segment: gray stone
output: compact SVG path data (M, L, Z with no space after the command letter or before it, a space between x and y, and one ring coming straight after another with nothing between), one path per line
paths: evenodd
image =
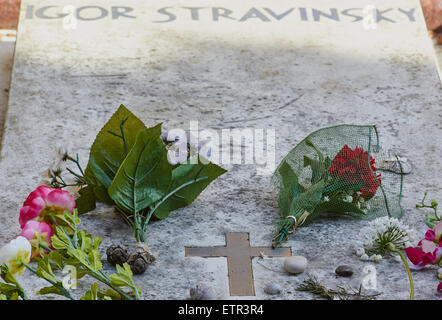
M352 267L347 265L340 265L342 266L338 266L335 271L336 275L343 277L351 277L354 273L354 271Z
M284 270L290 274L298 274L304 272L307 266L308 261L307 260L304 256L293 256L286 258L284 261Z
M264 289L264 292L270 295L277 295L281 293L281 289L280 285L279 285L275 283L270 283L266 285Z
M202 283L200 283L190 289L190 299L193 300L213 300L217 299L216 294L214 289L206 284Z
M122 102L149 126L163 121L165 129L189 129L189 121L198 120L200 129L222 130L232 128L275 129L275 164L309 133L320 128L343 123L376 124L385 150L394 149L415 165L411 174L405 177L403 205L405 209L405 221L423 235L426 229L422 213L414 207L426 190L434 199L442 199L440 186L442 159L438 152L442 94L433 52L420 9L415 0L343 0L333 3L323 0L297 5L287 0L257 2L253 0L216 0L199 10L199 21L188 7L195 3L172 0L155 1L115 0L79 0L75 1L23 0L0 161L0 231L0 243L5 243L19 235L18 212L27 194L36 188L41 178L39 173L50 164L50 158L57 143L70 143L79 154L82 165L87 163L89 148L97 132ZM194 203L149 226L146 235L148 243L158 258L145 274L134 277L144 298L150 298L150 290L155 287L156 299L182 299L185 291L201 279L208 279L221 295L229 296L226 258L185 258L184 246L224 246L225 232L250 232L251 246L269 246L279 213L276 193L272 188L269 175L256 173L264 164L223 164L228 172L209 186ZM349 250L365 221L329 216L297 229L285 244L298 254L309 257L311 268L330 277L330 266L338 266L344 259L359 271L366 265ZM112 243L126 244L132 241L132 230L123 223L114 208L100 204L96 210L82 217L82 228L103 238L103 250ZM408 299L408 281L405 271L397 264L385 261L375 266L378 290L384 293L379 299ZM79 7L96 5L106 9L107 15L98 19L99 8L82 9L76 28L66 28L65 19L42 19L42 8L52 5L43 14L53 18L68 5ZM434 273L414 272L416 299L435 299ZM285 283L289 275L262 268L255 257L253 264L255 281ZM20 280L30 298L42 299L35 290L45 285L27 271ZM364 28L362 13L366 5L375 5L382 14L374 28ZM280 299L312 299L311 294L295 291L289 295L282 291ZM133 8L128 17L112 14L112 6ZM220 7L231 10L234 20L221 16ZM86 277L80 280L84 288L92 283L92 279ZM116 269L104 263L104 272L111 274ZM339 280L332 276L327 283L333 287ZM252 299L266 297L260 290ZM171 16L157 11L166 7ZM412 12L411 20L403 11ZM174 16L174 21L160 22ZM83 292L76 290L75 294L78 298Z

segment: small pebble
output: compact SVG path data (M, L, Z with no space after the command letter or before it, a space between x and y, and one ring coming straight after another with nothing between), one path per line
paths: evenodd
M193 300L217 300L215 290L211 287L203 283L198 283L196 286L190 289L190 299Z
M356 255L359 257L361 257L365 252L364 248L360 247L356 249Z
M354 272L353 268L347 265L340 265L342 266L338 266L335 271L336 275L343 277L351 277L354 273Z
M264 292L270 295L276 295L281 293L281 288L278 284L274 283L271 283L265 286L267 287L264 288Z
M441 276L442 276L442 268L439 268L438 271L438 275Z
M298 274L304 272L306 268L308 260L303 256L292 256L287 258L286 258L284 262L284 267L285 271L291 274Z

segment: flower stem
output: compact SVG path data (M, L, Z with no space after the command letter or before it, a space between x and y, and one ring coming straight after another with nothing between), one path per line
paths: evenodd
M39 247L41 247L43 249L48 250L46 251L50 252L54 251L45 245L41 243L39 243Z
M410 300L414 300L414 289L413 280L409 266L407 260L404 255L400 250L391 250L396 253L400 256L400 257L406 269L410 285Z
M76 300L71 296L70 292L63 287L58 285L57 283L49 279L42 277L45 280L51 284L55 287L59 289L65 296L71 300ZM38 276L37 271L31 267L29 265L25 264L25 267L32 272Z

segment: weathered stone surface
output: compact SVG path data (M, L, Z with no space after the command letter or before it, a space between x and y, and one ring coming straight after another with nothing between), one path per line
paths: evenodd
M216 300L216 293L214 289L208 285L204 283L199 283L194 287L190 288L189 292L191 301L192 300Z
M413 207L427 190L432 198L442 199L440 187L442 162L439 152L441 93L434 55L421 12L413 0L371 1L358 0L326 1L236 1L214 1L210 3L192 0L185 4L172 0L156 1L76 0L75 8L94 5L106 9L107 15L99 20L102 9L82 9L75 29L64 19L44 19L45 15L53 17L73 1L58 0L55 8L41 11L44 6L55 5L52 1L23 0L11 91L0 162L0 239L3 243L19 234L18 211L27 194L40 182L39 172L48 165L56 142L69 142L79 153L83 164L87 161L88 150L97 132L122 102L150 126L163 121L166 127L188 129L190 120L198 120L201 129L252 128L276 129L276 163L310 132L323 127L342 123L377 124L385 148L394 148L416 165L405 181L403 204L406 210L405 220L423 234L426 229L422 213ZM157 259L146 273L135 278L145 299L182 299L196 282L207 282L214 286L219 297L237 299L229 296L226 258L188 258L184 256L184 246L223 246L226 232L250 232L251 246L270 246L274 222L278 217L277 193L271 188L269 175L257 175L256 165L222 165L230 171L213 183L191 206L175 212L165 220L153 223L148 227L147 240ZM327 216L299 229L285 245L291 246L293 254L307 256L311 270L332 285L334 280L334 268L345 257L360 277L351 280L361 282L366 264L352 253L352 244L364 221ZM112 208L102 205L83 217L83 227L95 235L103 235L103 250L112 243L133 244L131 231ZM408 280L401 264L386 260L376 265L377 289L385 293L379 299L406 299L408 295ZM254 258L253 267L257 295L249 298L264 298L263 288L269 281L292 289L303 281L304 275L293 277L261 267ZM434 270L414 272L416 299L437 299ZM360 16L366 4L375 4L382 13L375 29L364 29ZM30 296L36 299L35 288L46 284L27 273L22 281ZM276 297L283 299L311 299L309 293L290 291ZM124 17L112 11L112 6L134 8ZM192 11L183 7L201 7L199 20L192 20ZM235 20L219 16L221 8L232 10ZM177 19L159 24L172 16L157 11L165 6ZM273 258L271 262L282 266L282 258ZM106 273L115 270L108 263L104 263ZM319 15L317 10L327 13L332 18Z

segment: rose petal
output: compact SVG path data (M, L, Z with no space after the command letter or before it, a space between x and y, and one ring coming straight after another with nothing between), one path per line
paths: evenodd
M424 239L423 241L422 239L421 245L422 251L425 253L432 253L436 250L437 246L433 241L431 241Z
M75 200L74 199L70 193L64 190L56 189L51 192L48 195L46 199L46 204L50 206L54 206L62 208L71 213L76 206Z
M56 189L45 186L39 186L39 187L29 194L23 205L26 206L30 204L35 198L41 198L44 200L49 193Z
M425 239L430 241L434 241L434 240L436 236L435 232L433 230L429 229L425 234Z
M23 228L26 223L27 222L37 217L45 206L44 200L40 197L32 199L33 200L29 202L29 204L30 205L24 206L20 209L19 222L21 227Z

